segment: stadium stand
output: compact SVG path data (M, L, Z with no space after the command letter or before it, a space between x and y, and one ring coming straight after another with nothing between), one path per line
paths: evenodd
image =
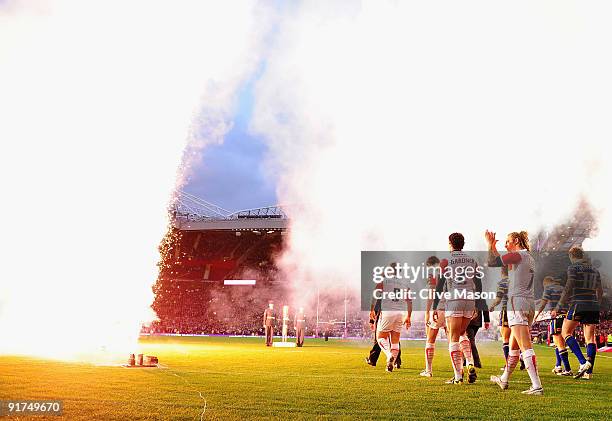
M149 333L182 334L263 335L262 313L268 302L273 301L278 307L288 301L285 285L275 264L275 259L282 251L287 232L288 220L282 208L277 206L241 211L232 213L187 193L181 193L171 210L172 223L160 245L159 275L154 287L155 300L152 306L159 319L142 331ZM538 257L562 256L558 259L547 259L548 264L538 272L536 278L536 297L540 296L543 276L554 274L565 282L565 274L569 261L564 256L571 246L581 244L594 228L594 219L588 205L580 205L574 216L548 233L542 232L535 237L532 247ZM306 335L313 335L317 330L320 335L340 336L344 329L344 320L339 320L337 314L327 314L324 309L319 318L324 321L317 326L314 317L308 317ZM346 320L346 334L355 337L371 337L366 317L359 309L349 308ZM546 324L534 323L531 336L542 342L547 342ZM425 324L415 317L410 333L411 337L420 338L425 336ZM224 286L225 279L256 279L256 286ZM598 331L606 336L611 332L612 324L608 313ZM479 331L479 338L497 339L497 329ZM582 331L578 329L577 336L580 341ZM280 334L280 323L275 334Z

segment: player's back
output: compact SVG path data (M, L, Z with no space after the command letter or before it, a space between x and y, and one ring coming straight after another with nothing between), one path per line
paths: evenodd
M577 304L582 307L586 307L594 309L599 309L599 304L597 296L597 291L601 286L601 277L599 271L593 267L591 263L587 261L572 263L568 268L568 283L572 288L570 300L572 304Z
M449 258L442 261L442 275L446 281L446 290L451 293L451 299L455 299L460 295L457 293L475 293L475 286L474 277L477 273L478 263L473 257L462 251L452 251Z
M406 292L409 287L409 283L406 279L402 279L397 277L392 277L390 278L385 278L382 282L382 287L383 293L387 293L391 292L395 294L400 294ZM389 298L385 295L381 302L381 310L385 312L400 311L406 311L407 308L406 299L397 297Z

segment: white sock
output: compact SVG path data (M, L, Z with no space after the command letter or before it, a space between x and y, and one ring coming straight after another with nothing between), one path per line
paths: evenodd
M471 349L471 345L469 339L466 335L462 335L461 337L460 335L460 343L459 341L460 348L466 360L467 365L473 365L473 358Z
M508 358L504 372L501 377L501 381L508 382L510 376L518 364L519 360L520 350L514 350L510 349L509 352Z
M536 357L535 353L533 349L526 349L523 353L523 359L530 378L532 383L532 388L538 388L542 387L537 368Z
M378 338L377 340L379 345L381 349L387 357L387 361L390 360L391 354L390 346L388 338Z
M459 348L459 342L449 342L449 352L454 373L456 381L457 380L462 378L462 365L463 361L462 354Z
M425 348L426 364L426 371L428 372L432 372L432 364L434 356L435 347L435 343L432 343L426 342Z

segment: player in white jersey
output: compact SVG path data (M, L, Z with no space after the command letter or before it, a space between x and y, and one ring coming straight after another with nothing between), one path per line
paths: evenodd
M426 304L425 319L426 332L425 355L425 369L418 375L425 377L432 377L432 366L434 355L436 339L440 328L445 328L443 309L444 305L442 300L437 306L437 310L433 310L432 307L434 302L433 293L436 289L437 281L437 277L432 274L427 277L428 287L430 293ZM439 260L436 256L432 256L427 259L426 264L426 268L439 268ZM433 313L436 313L436 321L434 321Z
M473 296L476 291L475 278L478 274L479 265L475 259L462 251L465 243L464 236L460 233L454 233L449 236L450 257L440 262L441 273L446 286L446 291L449 295L445 302L445 313L447 334L449 339L449 352L454 373L454 377L445 383L450 384L463 384L463 356L466 360L468 371L468 383L474 383L477 377L472 354L470 341L466 333L467 326L476 313L475 302Z
M408 329L411 323L410 319L412 310L412 303L408 296L409 289L407 280L395 276L390 278L386 278L377 285L372 301L370 313L371 320L375 317L374 309L376 300L381 299L381 313L378 320L377 331L377 340L381 349L385 354L387 358L387 362L386 371L390 372L393 371L395 361L399 352L400 333L403 325ZM389 266L396 268L397 264L393 263Z
M535 309L533 284L534 272L534 260L530 253L529 241L527 232L512 232L507 237L505 245L508 252L504 256L500 255L496 248L497 241L494 232L486 231L485 236L489 249L489 266L498 267L505 265L509 267L508 301L508 321L511 331L509 354L504 372L501 377L491 375L491 381L499 385L502 390L507 389L510 376L519 362L519 355L522 353L526 368L532 383L531 387L521 393L532 395L543 395L543 390L537 368L536 357L532 345L530 331Z

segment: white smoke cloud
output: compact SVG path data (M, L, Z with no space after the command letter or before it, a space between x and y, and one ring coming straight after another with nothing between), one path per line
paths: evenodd
M612 6L606 2L552 1L534 2L306 2L281 8L278 22L268 8L251 3L193 1L170 7L165 2L10 2L0 4L0 135L4 148L0 161L4 203L1 209L3 273L0 283L0 332L14 340L2 343L2 351L64 356L105 346L125 350L152 299L150 287L155 277L156 246L165 231L165 207L172 190L189 175L190 159L207 144L220 141L228 129L236 90L252 73L262 54L262 36L274 28L263 72L256 86L253 130L263 135L269 146L270 173L279 180L279 202L288 204L292 223L289 248L281 263L305 300L315 284L327 287L359 284L359 251L365 249L444 249L450 231L464 231L469 249L481 248L484 228L505 232L554 224L572 212L579 197L585 195L601 215L600 244L609 244L608 168L612 83L608 44ZM176 181L178 162L184 162Z
M265 137L270 148L270 171L278 177L280 203L300 204L289 208L292 224L290 245L282 263L302 298L316 286L358 285L360 249L446 249L448 234L457 230L466 234L467 249L482 249L484 229L494 229L502 238L511 231L551 226L567 217L583 194L606 219L611 213L605 191L611 180L606 160L610 156L611 60L605 52L612 32L609 22L612 10L609 2L550 1L538 2L400 2L367 1L342 3L306 2L288 12L280 24L277 37L256 90L256 108L252 129ZM610 231L601 239L609 245Z
M185 167L179 171L179 186L184 181L192 154L205 144L220 141L228 127L237 90L257 65L268 12L253 2L202 2L122 1L88 2L84 1L0 2L0 136L3 146L0 162L0 174L3 180L3 205L0 209L2 270L0 281L0 329L3 339L0 351L68 357L99 351L101 346L124 354L133 349L140 322L148 316L159 256L156 248L166 229L166 207L177 181L177 166L182 160ZM189 141L191 146L184 156L184 147Z

